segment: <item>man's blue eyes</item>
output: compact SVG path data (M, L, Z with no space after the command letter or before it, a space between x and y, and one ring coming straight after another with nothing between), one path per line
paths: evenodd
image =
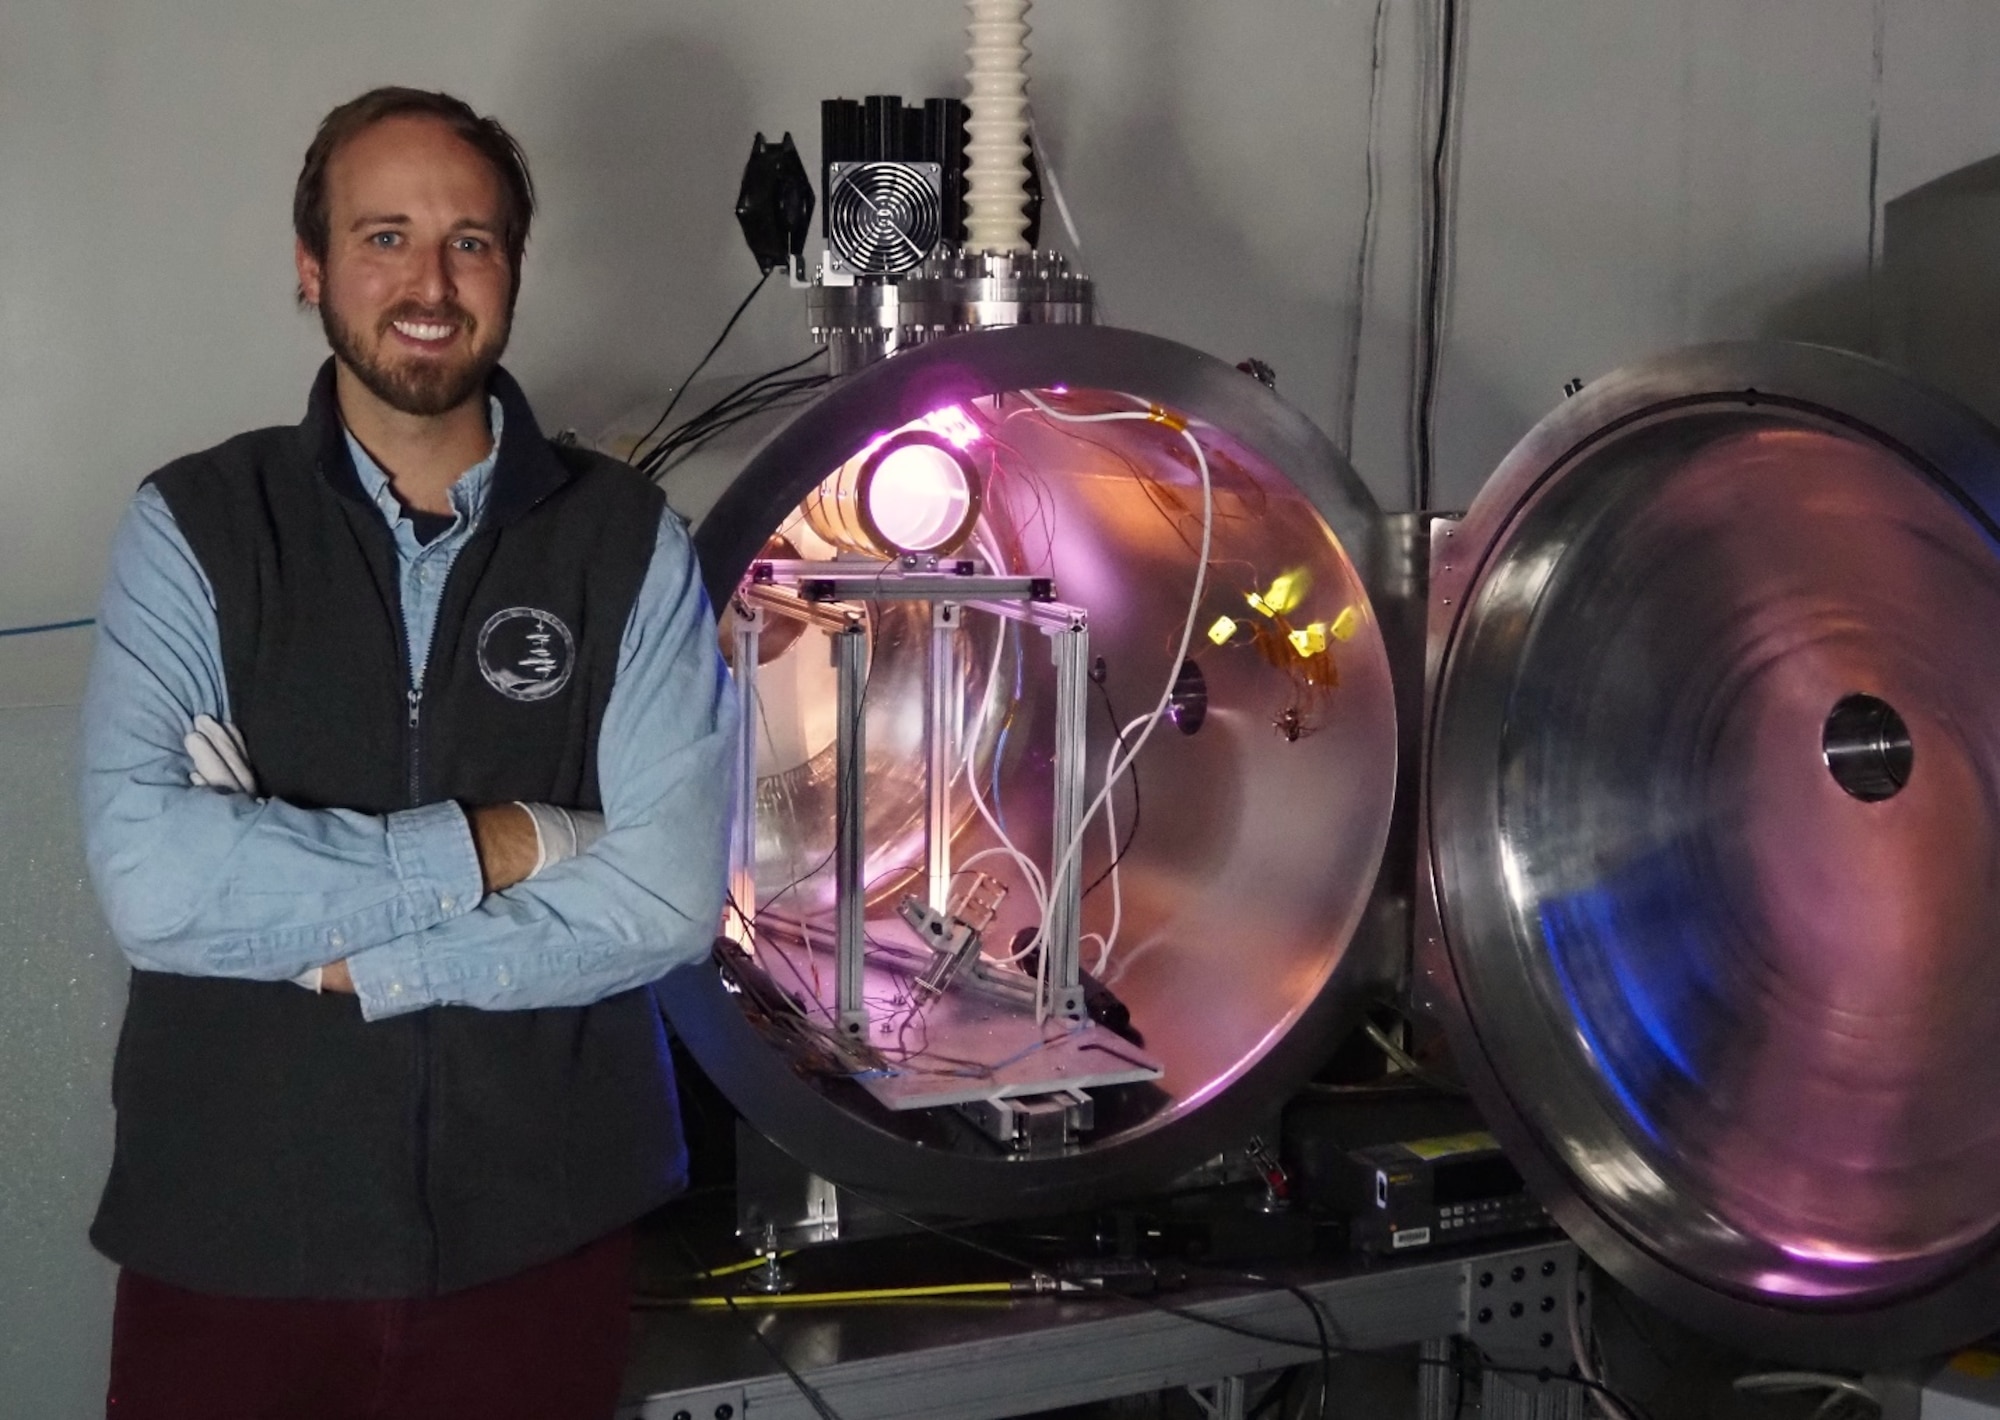
M371 234L367 239L369 244L379 249L389 249L402 243L403 239L401 232L384 231ZM455 239L452 244L455 249L465 253L481 253L489 249L488 244L484 239L469 236Z

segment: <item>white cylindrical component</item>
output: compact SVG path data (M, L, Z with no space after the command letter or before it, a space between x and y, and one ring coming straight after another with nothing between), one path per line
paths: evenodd
M1028 0L968 0L969 74L966 203L967 250L974 252L1027 252L1027 244L1026 183L1029 146L1025 67Z

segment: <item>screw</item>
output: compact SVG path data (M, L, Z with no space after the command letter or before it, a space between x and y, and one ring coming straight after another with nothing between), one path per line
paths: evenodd
M1488 1288L1492 1286L1494 1281L1494 1275L1490 1272L1482 1272L1479 1278L1479 1286L1482 1288Z
M1543 1261L1541 1268L1541 1275L1545 1277L1550 1277L1554 1276L1557 1270L1557 1263L1552 1259Z
M714 1412L715 1420L731 1420L734 1414L734 1407L730 1404L725 1402L717 1406Z
M1525 1267L1517 1265L1512 1270L1510 1275L1513 1282L1518 1283L1524 1280L1526 1273Z
M1523 1303L1516 1301L1509 1306L1509 1316L1514 1319L1519 1319L1524 1315L1525 1308Z
M1491 1322L1493 1318L1492 1308L1482 1307L1477 1314L1477 1319L1480 1324L1486 1324Z
M1544 1313L1552 1313L1556 1306L1555 1298L1551 1296L1545 1296L1540 1303L1540 1310Z
M693 1420L691 1413L684 1409L675 1412L671 1420Z
M1539 1338L1539 1344L1541 1348L1548 1349L1552 1347L1554 1339L1553 1334L1548 1332L1543 1332Z

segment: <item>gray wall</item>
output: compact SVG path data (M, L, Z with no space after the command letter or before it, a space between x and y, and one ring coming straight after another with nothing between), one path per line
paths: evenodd
M364 86L394 81L452 88L507 119L534 158L543 197L512 360L550 425L596 431L660 393L705 345L754 275L729 213L751 132L795 132L813 160L819 97L960 92L962 9L943 0L67 0L0 0L0 627L89 614L114 518L139 476L168 458L251 425L293 419L321 349L315 325L292 309L287 196L316 116ZM1459 236L1441 411L1438 502L1460 505L1569 378L1692 340L1770 333L1866 344L1872 203L2000 149L2000 7L1975 0L1484 0L1469 5ZM1270 359L1289 398L1337 429L1363 199L1372 0L1045 0L1035 13L1032 95L1110 318L1230 356ZM109 1274L81 1241L109 1139L105 1089L120 973L81 892L66 787L70 709L0 712L0 1412L42 1417L88 1414L101 1384ZM1386 503L1401 504L1406 483L1419 48L1431 5L1387 0L1378 274L1366 302L1354 459ZM0 639L0 707L73 704L88 634ZM759 370L807 349L797 296L769 290L719 365L728 372Z

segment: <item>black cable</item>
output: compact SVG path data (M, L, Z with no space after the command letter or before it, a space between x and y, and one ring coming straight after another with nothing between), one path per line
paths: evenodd
M1314 1342L1191 1311L1144 1295L1105 1291L1094 1295L1131 1302L1186 1320L1263 1342L1297 1348L1311 1347ZM1044 1270L1024 1259L959 1233L942 1228L899 1210L884 1199L848 1185L846 1190L865 1202L921 1230L1003 1262L1030 1275L1040 1275ZM1274 1282L1255 1273L1212 1273L1208 1275L1238 1278L1245 1284L1283 1288L1304 1303L1313 1318L1324 1375L1329 1372L1336 1349L1331 1343L1323 1313L1317 1301L1297 1285ZM1325 1412L1326 1388L1322 1387L1320 1406L1322 1420Z
M1342 451L1352 462L1366 305L1375 244L1377 203L1380 184L1378 148L1387 9L1387 0L1376 0L1371 32L1371 57L1367 114L1365 166L1366 185L1360 237L1355 260L1343 396L1344 401L1339 429Z
M637 463L639 450L665 423L694 379L699 375L719 349L770 276L772 269L767 269L761 275L726 322L721 332L687 377L674 392L662 414L635 444L630 462Z
M1296 1348L1311 1348L1315 1342L1206 1315L1138 1294L1106 1291L1092 1295L1132 1302L1185 1320L1260 1341ZM1002 1262L1033 1276L1044 1271L1022 1258L955 1231L941 1227L904 1212L882 1198L867 1191L843 1185L846 1192L920 1230ZM1322 1367L1329 1371L1335 1354L1353 1354L1357 1348L1334 1345L1328 1335L1326 1317L1318 1300L1296 1284L1282 1283L1256 1273L1201 1269L1204 1275L1285 1290L1301 1301L1313 1318ZM1638 1420L1652 1420L1647 1411L1629 1397L1601 1383L1544 1368L1513 1367L1497 1364L1474 1346L1481 1371L1573 1386L1605 1397L1627 1409ZM1454 1361L1417 1357L1418 1365L1457 1367ZM1324 1415L1325 1393L1322 1389L1321 1410Z
M671 451L671 446L767 394L787 394L821 385L829 381L831 376L811 376L800 380L780 382L766 387L766 383L825 356L826 350L822 347L795 361L752 377L730 390L706 408L667 433L656 447L637 459L637 466L649 470L658 466Z
M1327 1319L1317 1299L1297 1284L1281 1282L1258 1273L1203 1269L1204 1274L1247 1284L1281 1288L1293 1296L1305 1306L1313 1321L1321 1358L1321 1383L1317 1409L1320 1420L1325 1420L1327 1400L1331 1379L1331 1370L1335 1349L1330 1339Z
M1141 812L1140 789L1136 763L1128 767L1125 777L1132 787L1132 810L1131 819L1123 840L1107 867L1083 890L1080 900L1085 900L1113 874L1129 851L1139 827ZM1122 758L1126 747L1123 722L1119 720L1104 681L1093 676L1093 680L1108 718Z
M19 626L0 629L0 637L9 637L30 635L92 626L96 624L95 618L81 618L57 622Z
M1415 511L1430 509L1434 483L1434 450L1436 387L1440 375L1443 314L1443 270L1450 225L1448 182L1456 82L1459 17L1458 0L1439 0L1441 10L1440 65L1437 127L1430 162L1430 219L1426 231L1425 268L1420 328L1422 349L1417 417Z
M776 410L800 404L816 389L831 382L831 377L815 377L809 380L770 386L718 417L697 422L692 420L676 429L650 452L640 466L642 472L656 481L663 481L684 458L727 430Z
M758 391L760 386L825 355L825 349L821 348L797 360L754 376L731 389L699 413L692 416L665 436L662 443L670 442L692 428L730 412L738 403ZM648 453L641 463L658 460L660 450L656 448Z
M769 412L797 406L805 402L804 396L831 379L818 379L801 388L777 389L726 417L679 434L672 442L655 449L660 458L647 466L648 475L658 481L670 474L683 460L726 431Z

